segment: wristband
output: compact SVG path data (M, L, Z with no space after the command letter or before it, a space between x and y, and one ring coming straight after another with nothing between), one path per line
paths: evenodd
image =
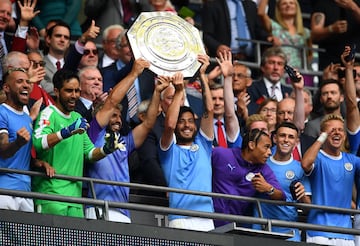
M101 146L100 151L105 157L107 155L104 150L104 147L102 147Z
M325 142L328 136L329 135L325 132L322 132L318 138L317 141L318 141L322 144Z
M59 139L59 140L63 140L63 138L61 134L61 131L57 132L56 133L56 134Z

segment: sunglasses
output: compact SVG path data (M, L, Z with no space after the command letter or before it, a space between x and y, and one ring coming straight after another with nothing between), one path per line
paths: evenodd
M39 62L32 60L29 61L33 63L33 68L37 68L38 66L45 67L46 63L45 61L37 61Z
M96 49L90 49L92 50L88 49L85 49L83 53L83 55L89 55L90 53L90 51L93 55L97 55L98 54L98 50Z

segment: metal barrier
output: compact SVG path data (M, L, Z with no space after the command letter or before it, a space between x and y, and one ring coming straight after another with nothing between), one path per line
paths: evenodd
M115 202L89 198L80 198L57 195L52 195L35 192L29 192L13 190L0 189L0 195L6 195L15 196L56 201L76 203L102 207L106 215L109 208L120 208L138 211L143 211L161 213L176 214L195 217L199 217L250 224L257 224L264 225L270 232L272 226L298 228L302 230L315 230L348 234L360 235L360 230L339 227L318 225L299 222L290 222L286 221L262 218L257 218L246 216L234 215L218 213L211 213L171 208L159 206L140 204ZM294 203L241 196L189 190L183 190L174 188L123 182L119 182L83 177L76 177L56 174L53 178L75 181L90 182L112 185L127 186L136 189L147 189L155 191L170 192L174 192L195 195L208 196L229 199L243 200L256 203L258 208L261 203L268 203L278 205L294 206L300 209L317 209L330 212L350 214L360 214L360 210L346 209L341 208L301 203ZM24 174L31 176L39 176L46 177L45 173L30 171L26 171L4 168L0 168L0 172ZM107 220L107 215L103 218Z

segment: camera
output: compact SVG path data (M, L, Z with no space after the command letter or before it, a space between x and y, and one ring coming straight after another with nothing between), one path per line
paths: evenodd
M340 78L338 79L345 78L345 67L344 69L340 68L337 70L338 78ZM356 70L354 68L353 73L353 77L355 78L357 74Z
M290 185L290 187L289 185L290 190L293 200L297 200L295 189L296 191L296 189L295 185L299 182L301 181L299 180L293 180Z
M301 78L296 76L296 71L291 67L287 65L285 65L284 68L292 82L296 83L300 81L301 79Z
M354 59L355 58L356 50L356 44L352 44L351 47L351 49L349 55L348 55L345 57L344 58L346 62L348 62Z

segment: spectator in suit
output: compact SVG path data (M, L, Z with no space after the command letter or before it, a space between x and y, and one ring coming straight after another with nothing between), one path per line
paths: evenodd
M94 42L89 40L89 41L86 42L84 46L84 51L79 64L79 69L80 69L87 66L98 66L98 61L99 59L98 54L98 50L95 43Z
M248 93L250 96L251 104L252 106L248 108L257 109L259 104L266 98L274 98L278 101L280 101L287 96L291 94L292 89L282 83L285 70L284 71L284 66L288 62L285 53L278 47L270 47L263 53L261 61L261 70L263 74L263 78L257 81L254 81L248 89ZM248 112L251 114L256 112Z
M107 26L103 31L102 36L102 44L103 52L104 52L99 58L99 68L104 68L111 65L117 61L120 57L120 50L116 48L116 42L117 38L124 30L123 26L122 26L118 24L114 24L114 25Z
M99 70L94 66L83 67L79 72L80 86L80 98L76 102L75 111L82 115L89 123L92 118L92 114L93 110L96 106L96 104L103 103L107 97L109 93L103 91L103 82L101 74Z
M12 3L8 0L1 0L0 3L0 12L3 13L2 16L2 20L0 24L0 46L4 48L2 52L0 52L0 61L1 63L3 59L10 49L10 44L11 38L6 35L5 36L5 31L8 26L11 19L12 9ZM2 70L1 65L0 67L0 80L2 80L3 71Z
M251 0L238 1L216 0L209 0L204 3L202 11L202 18L203 40L210 56L218 57L220 52L231 51L235 60L246 60L253 59L254 55L254 50L251 42L238 41L236 38L265 40L268 36L262 27L257 17L257 5ZM244 18L236 18L241 15Z
M64 57L70 45L70 29L69 25L64 22L59 22L53 26L49 29L45 38L47 43L49 44L49 50L48 54L44 56L44 60L46 63L45 69L46 71L46 75L44 79L41 84L42 88L46 91L52 96L54 96L54 87L52 79L56 71L60 69L64 66L65 61Z
M64 68L71 70L76 71L86 66L97 66L99 60L98 55L98 51L95 44L92 40L97 37L101 29L96 25L93 20L90 26L70 48L66 55L65 60Z

